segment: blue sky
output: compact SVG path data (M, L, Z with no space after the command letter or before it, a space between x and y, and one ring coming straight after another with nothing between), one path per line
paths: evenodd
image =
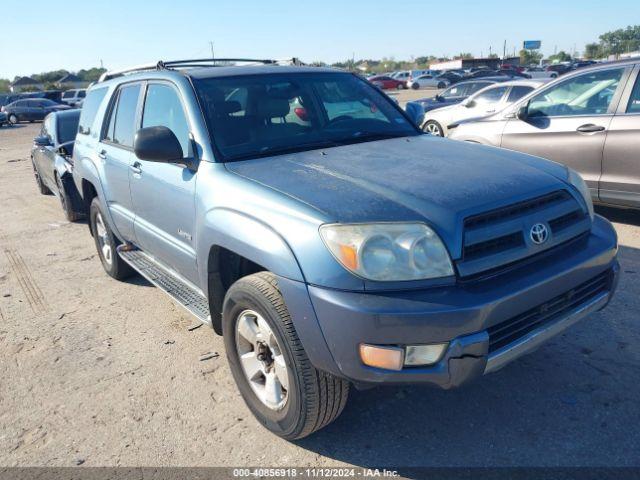
M584 49L584 44L597 39L599 34L631 24L640 24L640 5L637 0L603 0L455 1L404 0L393 2L350 0L325 0L314 2L299 0L250 0L230 2L195 0L114 0L106 1L66 0L53 3L49 0L27 0L3 9L2 36L0 43L0 79L61 68L73 70L100 65L100 59L108 69L158 60L208 56L210 52L209 40L213 41L216 56L232 56L278 58L297 56L306 61L320 60L331 62L350 58L354 53L356 58L394 57L400 59L423 55L453 55L462 51L487 55L491 46L494 52L501 53L504 39L511 51L526 39L541 39L545 55L553 53L555 46L559 50Z

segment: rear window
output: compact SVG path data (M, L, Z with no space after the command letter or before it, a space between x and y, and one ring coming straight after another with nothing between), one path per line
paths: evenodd
M94 122L98 109L104 98L108 90L107 86L102 88L92 89L88 93L83 105L81 115L79 120L78 133L89 135L91 132L91 128Z
M62 98L70 98L74 97L75 92L73 91L67 91L63 93Z
M529 93L533 90L533 87L527 86L513 86L509 94L508 98L508 102L515 102Z
M76 133L78 132L79 115L68 115L64 114L57 117L57 131L58 143L64 143L75 140Z

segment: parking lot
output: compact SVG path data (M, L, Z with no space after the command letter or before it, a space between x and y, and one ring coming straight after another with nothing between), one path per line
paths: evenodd
M617 296L605 311L593 315L536 352L461 390L447 391L413 387L353 391L343 415L332 425L308 438L294 443L282 440L260 426L243 403L226 364L222 339L206 327L191 329L195 321L157 289L138 277L123 283L110 279L103 271L86 223L66 223L57 198L37 193L28 153L39 124L0 129L0 465L95 466L225 465L282 466L376 465L429 466L628 466L640 464L640 408L640 336L637 317L640 310L640 213L602 209L598 210L614 222L619 235L622 276ZM434 90L400 91L400 101L433 94Z

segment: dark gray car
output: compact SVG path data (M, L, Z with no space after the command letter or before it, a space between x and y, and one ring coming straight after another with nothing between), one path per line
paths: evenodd
M52 112L64 110L69 110L69 106L59 104L51 100L42 98L27 99L19 100L3 107L3 111L7 114L10 124L16 124L20 122L27 121L31 122L44 120L47 115Z
M450 138L497 146L541 156L564 164L578 171L585 178L595 202L617 206L640 208L640 170L638 166L638 153L640 146L640 60L636 59L587 68L565 75L522 99L511 108L485 118L463 121L450 131Z
M70 221L78 220L83 216L84 210L81 200L72 178L73 166L72 154L75 138L78 128L80 109L49 114L45 119L39 135L35 138L31 153L31 158L35 177L40 193L47 195L52 193L58 196L66 218Z

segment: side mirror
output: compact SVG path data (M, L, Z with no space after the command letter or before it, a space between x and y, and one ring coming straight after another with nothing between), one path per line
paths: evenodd
M526 104L521 106L516 110L515 117L520 120L525 121L528 117L528 104Z
M471 108L475 106L476 104L475 100L471 99L472 98L467 98L461 102L462 105L467 108Z
M51 146L51 142L49 138L46 136L39 136L34 139L34 144L39 147L44 147Z
M164 126L155 126L140 129L136 132L134 143L134 150L135 154L139 159L149 161L171 163L179 163L183 161L183 151L179 141L174 133L168 128Z

